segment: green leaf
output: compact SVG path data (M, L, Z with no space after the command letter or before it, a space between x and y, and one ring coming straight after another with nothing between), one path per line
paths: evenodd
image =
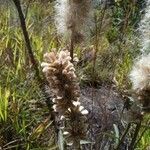
M116 124L113 124L114 129L115 133L115 143L118 144L119 142L119 130Z

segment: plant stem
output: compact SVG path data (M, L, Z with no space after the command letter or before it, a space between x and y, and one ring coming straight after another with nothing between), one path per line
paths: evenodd
M149 120L145 122L147 123L145 124L148 124L148 126L145 126L144 130L142 131L140 136L139 137L139 138L135 144L134 148L136 145L137 145L143 136L144 134L149 128L150 123Z
M142 124L142 120L141 119L139 123L137 123L133 137L129 147L129 150L134 150L135 145L138 135L139 132Z
M137 145L145 133L148 129L149 128L145 128L142 132L139 138L135 144L134 147Z
M25 19L24 15L22 11L21 5L19 0L13 0L14 3L18 12L19 17L20 21L23 34L26 44L26 46L28 51L29 57L34 69L35 69L36 75L39 81L41 81L40 74L39 76L39 71L37 61L36 61L34 56L33 53L31 46L31 44L29 38L29 37L26 26Z
M73 64L73 59L74 47L74 31L72 31L71 35L70 48L70 53L71 61Z

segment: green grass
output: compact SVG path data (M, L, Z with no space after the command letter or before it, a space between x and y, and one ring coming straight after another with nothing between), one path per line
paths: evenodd
M44 120L49 117L48 114L48 110L45 104L45 99L34 76L34 72L31 68L31 65L28 58L28 54L26 52L26 48L18 19L18 17L13 5L9 7L0 6L0 13L1 17L0 24L0 38L1 36L0 45L0 70L1 68L0 77L0 123L0 145L4 145L4 148L10 149L14 148L19 149L24 149L41 148L46 146L41 140L42 134L50 128L52 129L51 122L46 122L43 124ZM39 10L40 4L35 4L29 8L27 19L26 17L27 26L36 58L41 63L44 52L50 50L55 45L55 41L52 36L53 32L53 28L49 26L43 26L40 24L42 19L45 20L47 15L44 8ZM47 140L51 144L50 147L54 147L53 144L53 139L51 139L48 134L44 136L48 136L51 141ZM51 14L51 7L45 6L47 9L47 13ZM38 109L37 104L41 105ZM36 30L40 28L39 32ZM9 135L6 134L9 133ZM21 145L21 147L18 146Z
M48 116L48 110L45 104L45 99L34 76L34 72L31 68L31 63L30 63L23 37L18 18L14 5L7 7L2 5L0 8L0 68L0 136L0 147L2 144L5 148L10 149L14 148L17 149L36 150L36 149L40 150L49 148L51 150L57 147L54 143L53 129L51 121L47 121ZM44 53L58 46L63 46L58 41L52 15L54 14L51 2L46 5L37 2L32 4L31 4L28 10L26 18L27 27L35 56L39 63L39 68L41 72L40 64L42 61ZM96 66L95 80L103 81L112 80L112 79L117 71L116 79L119 87L121 88L128 87L130 83L126 84L127 76L132 64L133 55L130 51L135 46L128 45L122 46L122 49L126 49L126 53L123 55L123 59L118 63L117 63L120 57L115 55L118 54L117 43L109 43L106 37L109 35L105 34L99 42L103 43L99 48ZM79 69L79 73L87 79L91 80L92 75L91 72L93 66L92 62ZM143 136L136 149L144 150L150 142L150 129ZM117 38L117 34L115 34L115 39Z

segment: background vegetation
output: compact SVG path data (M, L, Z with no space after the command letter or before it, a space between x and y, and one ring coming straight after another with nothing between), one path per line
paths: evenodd
M0 1L0 80L0 148L7 149L17 149L19 150L24 149L29 150L34 149L57 149L57 145L55 141L55 137L53 123L50 119L49 111L45 103L46 98L41 91L39 83L37 80L27 53L25 44L17 12L13 2L11 0L7 1ZM109 1L109 0L96 5L94 11L95 19L93 20L95 27L91 32L87 40L83 44L76 47L76 51L82 63L78 66L78 74L80 77L80 84L82 85L98 87L104 85L114 85L119 91L123 93L131 87L128 77L128 74L132 66L134 58L140 54L139 47L138 34L137 32L138 24L142 16L145 5L143 0L125 0ZM22 0L21 2L32 47L35 57L38 61L40 71L41 71L40 64L42 61L44 53L49 51L53 48L57 48L64 47L65 43L61 37L57 34L54 22L54 15L55 11L53 6L55 1L49 0L40 1L36 0ZM150 144L150 130L147 130L143 135L137 146L137 150L145 150ZM92 56L84 61L86 52L82 50L87 48L91 45L97 45L96 60L93 66ZM93 67L94 69L94 75L93 72ZM141 128L141 133L143 132Z

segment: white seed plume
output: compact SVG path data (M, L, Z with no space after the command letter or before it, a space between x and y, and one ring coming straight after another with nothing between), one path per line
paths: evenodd
M139 29L141 37L140 36L141 46L141 51L144 53L149 53L150 51L150 0L147 0L147 5L145 11L145 13L139 25Z
M130 78L132 82L133 86L133 89L136 90L141 90L145 89L150 88L150 54L146 56L143 56L136 62L135 63L130 74Z
M56 12L55 21L57 30L59 34L63 35L68 36L73 32L75 33L73 33L75 36L83 34L82 32L83 28L89 18L90 8L91 4L91 0L56 0L56 4L55 7Z
M68 4L68 0L57 0L56 3L55 7L56 11L55 22L56 20L56 25L58 33L62 34L66 32L67 32L67 28L66 24L67 18L67 14L69 9Z

